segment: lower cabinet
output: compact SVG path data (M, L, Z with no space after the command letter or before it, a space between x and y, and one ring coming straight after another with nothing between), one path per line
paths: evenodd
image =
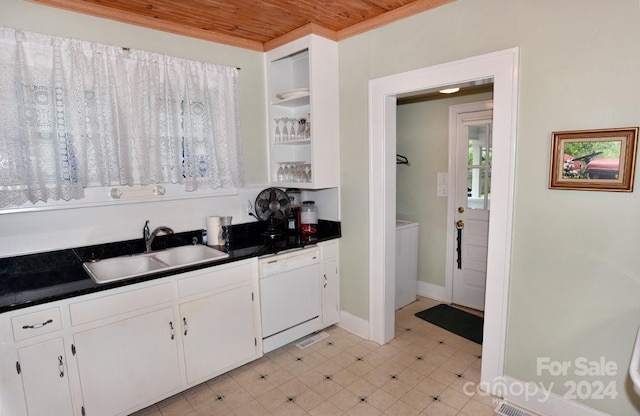
M175 321L172 306L162 309L78 333L73 336L85 410L87 415L116 415L144 403L150 402L178 389L181 385L178 345L179 340L177 333L179 326ZM61 415L67 413L48 413Z
M241 261L176 275L166 280L140 288L133 287L108 295L71 303L71 320L78 327L74 330L73 341L85 413L89 416L104 416L125 415L261 356L259 309L257 297L257 269L254 260Z
M0 372L4 375L0 387L0 413L15 416L124 416L186 389L260 357L262 353L262 340L257 258L252 258L133 285L7 313L0 315ZM324 328L338 321L339 285L337 263L337 242L322 245L322 272L324 276L322 298Z
M62 338L56 338L51 340L38 343L18 349L18 356L19 360L16 364L16 369L21 377L29 416L73 415L73 411L64 344Z
M260 353L258 349L257 336L259 332L254 319L254 299L253 288L251 284L248 284L220 292L213 295L187 302L180 305L180 310L187 382L191 383L204 380L232 368L236 365L258 357Z
M320 243L323 280L322 283L323 287L322 294L322 326L325 327L335 324L339 321L339 288L338 257L338 243L334 241L324 243Z

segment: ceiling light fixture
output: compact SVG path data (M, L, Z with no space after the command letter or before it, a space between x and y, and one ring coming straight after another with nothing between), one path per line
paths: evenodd
M450 94L458 92L461 89L456 87L454 88L449 88L441 90L438 92L445 94Z

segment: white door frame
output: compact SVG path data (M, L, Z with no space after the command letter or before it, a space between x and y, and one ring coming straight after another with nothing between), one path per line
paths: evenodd
M505 50L380 78L369 81L369 281L370 290L369 311L370 339L382 344L394 338L394 297L396 189L396 95L410 93L468 81L494 78L494 135L492 183L492 209L490 215L489 243L487 265L487 285L481 377L481 382L491 386L499 382L504 373L504 361L509 274L510 269L513 208L518 69L519 48Z
M493 110L493 100L484 100L475 102L449 106L449 136L448 151L450 156L448 160L448 193L449 197L447 203L447 220L446 251L445 282L444 301L451 303L453 299L453 282L455 257L454 253L455 249L455 245L456 233L453 225L456 219L456 207L455 195L457 185L456 180L457 167L458 163L457 158L450 155L457 156L458 140L456 132L458 126L457 115L465 113Z

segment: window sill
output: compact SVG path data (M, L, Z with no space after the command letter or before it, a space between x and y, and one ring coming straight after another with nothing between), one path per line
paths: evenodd
M114 187L94 187L85 189L85 198L78 200L77 199L69 201L57 200L46 202L39 201L35 204L29 203L19 206L9 206L4 208L0 208L0 215L5 214L70 209L98 207L157 202L194 199L212 197L236 195L239 193L237 188L230 189L208 190L199 190L188 192L184 190L184 185L178 184L163 184L162 186L166 192L162 195L135 196L119 199L115 199L111 197L111 192L114 188L131 190L133 195L135 195L135 191L153 188L153 186L140 186L128 187L124 186ZM147 192L139 192L143 194Z

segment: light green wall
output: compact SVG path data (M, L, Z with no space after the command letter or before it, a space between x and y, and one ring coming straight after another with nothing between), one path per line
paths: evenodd
M0 26L15 28L40 33L135 48L190 59L211 62L216 64L240 67L239 98L245 177L247 184L258 184L267 182L267 167L265 130L266 116L264 74L262 53L242 49L106 20L39 5L22 0L0 0Z
M550 135L554 131L640 125L640 84L637 77L640 72L640 5L637 0L537 0L457 0L446 5L340 42L340 80L343 240L341 244L342 308L358 317L368 318L368 215L364 207L368 199L368 83L370 79L513 47L520 46L520 73L513 242L507 333L506 375L527 381L555 383L553 391L562 395L568 392L564 379L536 374L536 357L549 357L553 360L598 359L602 357L619 365L614 378L578 377L569 372L572 381L614 381L619 396L615 399L583 400L587 405L616 415L631 415L640 412L640 399L631 391L627 372L633 341L640 319L640 258L638 251L640 191L625 193L548 190Z
M411 165L397 165L396 209L398 218L419 222L418 280L423 282L441 286L445 285L446 270L447 198L437 196L437 172L448 172L449 106L492 99L492 93L485 93L466 96L452 97L401 105L397 106L397 153L407 155Z

